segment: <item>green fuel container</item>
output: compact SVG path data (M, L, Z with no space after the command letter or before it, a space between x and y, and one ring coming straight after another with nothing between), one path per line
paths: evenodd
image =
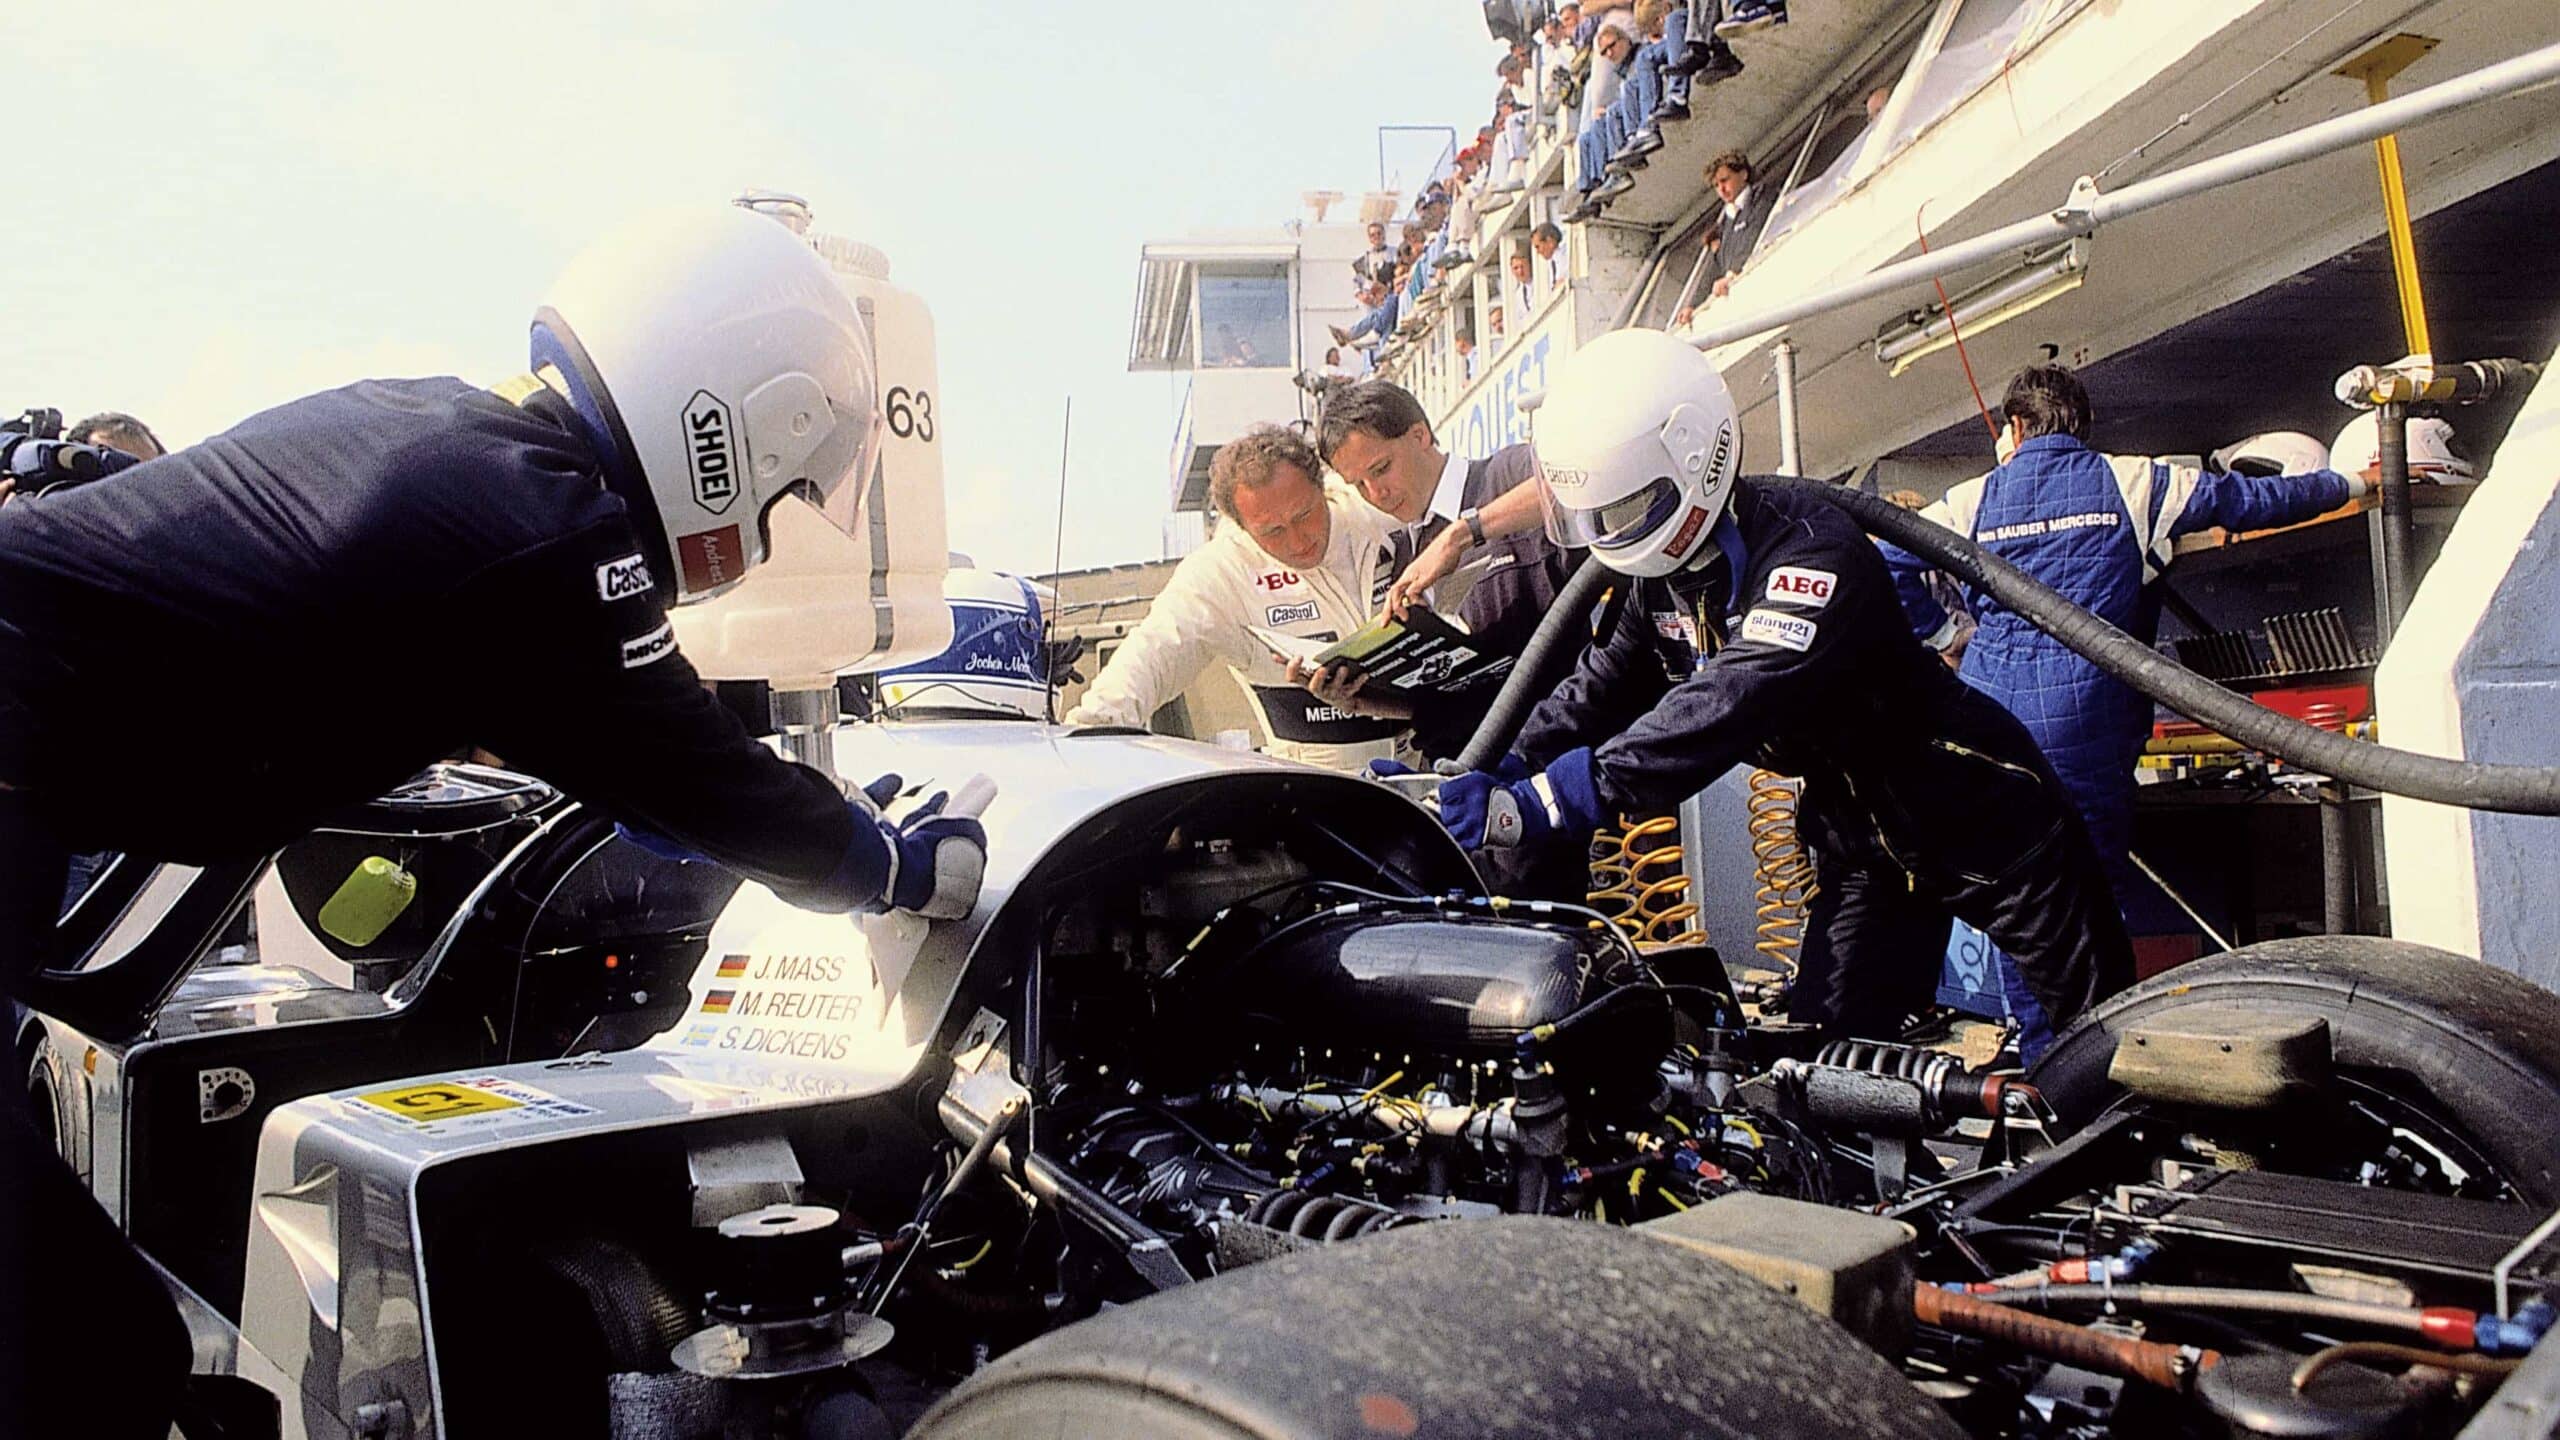
M317 921L321 931L345 945L361 948L372 944L406 909L416 897L416 877L389 858L372 855L358 865L319 910Z

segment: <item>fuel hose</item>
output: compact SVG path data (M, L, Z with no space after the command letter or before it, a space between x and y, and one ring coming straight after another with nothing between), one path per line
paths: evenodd
M1453 764L1458 772L1489 769L1506 755L1532 707L1554 689L1590 638L1590 614L1599 594L1611 582L1612 572L1588 554L1558 593L1473 735Z
M1881 499L1820 480L1758 475L1754 485L1811 496L1844 510L1869 533L1896 544L1999 601L2105 671L2164 706L2254 749L2329 776L2385 793L2476 810L2537 815L2560 815L2560 767L2487 764L2397 750L2321 729L2273 711L2184 668L1956 533Z

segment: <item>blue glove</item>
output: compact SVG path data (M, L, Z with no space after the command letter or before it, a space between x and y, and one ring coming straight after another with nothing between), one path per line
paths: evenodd
M1363 777L1375 780L1381 780L1418 773L1414 768L1390 757L1369 760L1363 767Z
M885 819L873 819L890 850L891 862L881 902L865 908L908 910L929 919L952 919L967 915L978 899L985 871L987 839L983 825L975 818L943 815L949 792L937 792L893 828Z
M1471 771L1443 782L1438 791L1441 823L1467 849L1506 848L1537 844L1556 832L1587 834L1597 827L1604 815L1593 774L1591 751L1586 746L1561 755L1544 771L1532 775L1520 756L1509 756L1492 771Z

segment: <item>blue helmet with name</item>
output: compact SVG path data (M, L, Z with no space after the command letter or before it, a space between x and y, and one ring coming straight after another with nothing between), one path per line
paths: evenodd
M953 638L949 647L931 659L879 672L875 678L883 710L906 715L957 715L1046 719L1049 694L1045 623L1054 595L1048 588L1009 574L955 567L946 576L943 592L952 612Z

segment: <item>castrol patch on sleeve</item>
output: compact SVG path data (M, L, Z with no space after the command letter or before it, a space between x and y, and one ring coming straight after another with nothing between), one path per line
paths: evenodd
M1800 652L1808 651L1818 633L1818 625L1813 621L1801 616L1759 609L1755 609L1745 616L1739 635L1741 641L1771 644Z
M1771 572L1765 585L1764 600L1810 608L1820 608L1828 604L1836 585L1836 574L1830 571L1793 566L1780 566Z
M647 594L652 586L652 578L642 557L635 553L597 565L594 574L600 600L609 603Z

